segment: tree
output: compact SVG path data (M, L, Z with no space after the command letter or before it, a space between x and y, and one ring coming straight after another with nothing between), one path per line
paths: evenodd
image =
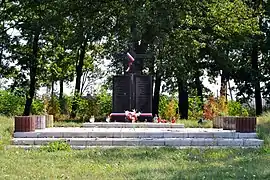
M57 14L59 13L57 8L61 6L58 1L30 1L15 1L12 3L13 11L16 15L13 20L13 25L16 30L18 30L18 34L14 36L12 46L11 44L12 54L12 58L16 60L16 64L17 68L20 68L21 77L24 77L27 84L29 84L29 88L26 97L26 101L23 115L29 115L31 112L31 107L37 86L39 85L38 79L41 72L43 72L44 66L43 62L47 60L43 58L41 53L44 43L43 38L53 25L57 24L59 18ZM25 77L29 71L29 79Z

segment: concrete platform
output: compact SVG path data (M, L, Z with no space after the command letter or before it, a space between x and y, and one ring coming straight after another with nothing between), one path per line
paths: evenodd
M73 146L229 146L227 147L244 146L246 147L251 146L256 146L258 147L262 145L263 141L258 139L226 139L218 138L220 139L210 138L63 138L65 139L59 138L13 138L13 145L45 145L51 142L58 141L64 141Z
M263 146L263 141L258 139L256 133L237 133L234 131L218 129L190 128L142 128L104 128L100 127L98 128L50 128L34 131L36 132L16 132L12 141L14 145L24 147L45 145L51 142L58 141L64 141L71 145L73 148L77 147L82 149L91 147L100 146L126 147L132 146L136 147L145 146L155 146L161 147L165 146L178 147L251 147L253 148Z
M48 129L37 130L34 132L14 132L14 138L217 138L238 139L238 138L245 139L252 139L257 138L256 133L237 133L234 131L225 130L217 129L189 128L172 129L168 128L46 128Z
M184 124L180 124L164 123L130 123L112 122L108 123L100 122L101 123L98 122L94 123L83 123L83 127L86 128L121 128L184 128Z
M92 148L103 149L122 148L143 148L145 147L155 149L164 148L168 148L168 146L71 146L72 149L77 150L94 149ZM250 146L246 147L242 146L237 146L233 147L229 146L173 146L170 148L183 149L195 149L193 148L200 149L226 149L230 148L237 149L256 149L259 147L257 146ZM34 149L38 149L43 146L39 145L9 145L11 146L6 146L6 149L18 148L28 150Z

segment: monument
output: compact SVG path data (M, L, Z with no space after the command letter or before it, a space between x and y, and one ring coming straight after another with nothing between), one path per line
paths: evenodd
M127 122L125 111L131 111L135 110L140 113L140 115L137 120L141 122L143 121L152 122L152 76L148 75L142 75L140 71L140 66L142 66L142 58L147 58L148 56L144 54L139 54L131 53L127 52L126 57L130 60L126 68L124 75L117 75L113 77L113 107L111 115L111 121L122 122Z

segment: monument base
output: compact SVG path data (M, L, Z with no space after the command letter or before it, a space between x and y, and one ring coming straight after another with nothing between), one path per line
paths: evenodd
M111 122L124 122L131 123L131 121L127 120L126 121L126 117L125 113L112 113L110 114L111 118ZM141 113L141 114L138 118L137 122L153 122L153 120L152 113Z

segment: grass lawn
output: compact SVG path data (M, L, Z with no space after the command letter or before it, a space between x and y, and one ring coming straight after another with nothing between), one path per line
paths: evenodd
M0 117L0 179L10 180L25 179L107 179L115 179L119 180L124 179L167 179L171 180L182 179L247 179L270 179L270 147L269 149L270 118L269 114L259 118L259 123L258 130L259 136L265 139L266 143L262 149L254 150L229 149L217 150L209 150L211 149L201 150L196 149L190 150L179 150L171 148L152 149L150 148L94 149L79 151L74 150L66 151L48 152L44 150L37 150L27 151L16 149L5 150L5 145L9 143L10 136L12 131L12 120L7 118Z

